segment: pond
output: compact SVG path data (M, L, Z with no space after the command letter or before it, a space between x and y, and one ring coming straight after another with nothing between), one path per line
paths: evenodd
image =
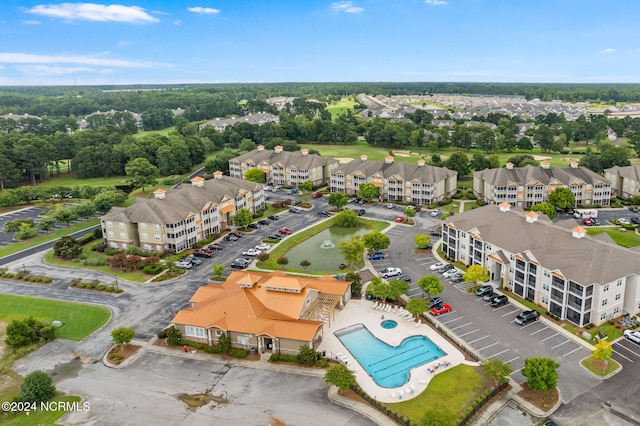
M311 264L307 269L311 271L335 271L339 269L339 265L345 261L338 248L339 242L349 238L353 235L363 235L369 232L369 229L362 227L343 227L333 226L311 237L305 241L291 249L286 255L289 261L288 268L302 270L300 266L300 262L305 259L309 260Z

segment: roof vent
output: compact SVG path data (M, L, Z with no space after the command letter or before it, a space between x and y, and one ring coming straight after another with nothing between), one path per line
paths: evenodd
M586 235L586 229L581 226L577 226L571 229L573 237L579 239L584 238Z
M203 187L205 179L201 176L197 176L191 179L192 186L201 187Z
M573 168L578 168L578 162L574 161L573 160L570 164L570 167Z
M423 167L425 164L425 160L421 159L417 161L419 162L417 163L419 167Z
M166 195L166 191L163 189L157 189L157 190L153 192L154 196L154 198L159 199L164 199Z
M389 155L385 157L385 162L386 164L390 164L394 162L394 157Z
M219 171L214 172L214 178L217 179L221 179L223 175L223 172L218 170Z
M549 169L550 167L550 162L546 160L545 160L541 162L541 167L544 169Z
M307 149L302 149L301 152L302 155L304 156L308 155L309 150Z
M537 221L539 216L536 212L532 211L529 211L526 215L526 222L529 223L533 223Z
M513 169L514 164L510 162L507 162L506 165L506 169L511 170Z
M498 205L500 209L501 212L506 212L510 211L511 205L511 204L505 201Z
M264 151L264 147L265 149L264 145L258 145L257 148L258 151Z
M366 161L368 158L367 154L361 154L360 159L362 161Z

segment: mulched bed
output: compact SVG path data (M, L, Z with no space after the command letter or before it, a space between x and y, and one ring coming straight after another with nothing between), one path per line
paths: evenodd
M540 391L536 391L529 388L528 384L525 382L522 386L523 390L518 393L518 395L541 410L546 412L557 403L559 397L557 389L549 392Z
M118 365L136 353L141 347L141 346L130 344L126 344L121 346L116 346L111 349L107 357L108 361L112 363Z

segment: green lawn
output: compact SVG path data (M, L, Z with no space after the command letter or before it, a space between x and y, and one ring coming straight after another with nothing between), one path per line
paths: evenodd
M68 412L65 410L54 410L53 407L59 408L54 404L50 405L52 411L40 410L29 412L29 415L22 413L10 419L5 419L0 416L1 423L6 426L23 426L46 425L55 425L58 419ZM62 396L51 400L52 403L59 402L77 403L78 409L82 409L81 398L78 396Z
M70 175L51 178L38 185L39 187L46 188L63 186L68 187L80 186L103 187L113 187L119 185L127 185L126 176L117 176L102 178L80 178Z
M107 322L111 315L109 310L103 307L23 296L17 296L0 294L0 320L8 322L15 319L23 319L30 316L47 323L57 319L63 324L56 333L57 337L78 341L84 339Z
M426 390L416 397L406 401L395 403L384 404L390 409L404 417L408 417L412 424L419 424L426 410L446 411L458 418L462 415L466 407L470 406L481 394L487 390L488 386L483 376L470 366L462 364L438 374L431 380Z
M635 247L640 245L640 236L631 230L627 230L623 232L619 229L611 227L601 227L599 228L587 228L587 233L593 236L604 232L608 233L615 243L624 247L631 248Z
M608 362L608 366L604 372L601 368L597 368L594 364L594 359L592 356L581 361L581 364L594 374L598 376L606 376L619 369L620 366L615 360L611 359Z
M344 113L348 110L352 110L356 103L352 97L344 97L340 100L335 102L330 103L326 108L331 114L334 119L340 114Z
M175 130L175 126L174 126L160 130L146 131L141 130L136 133L136 134L132 136L137 139L150 134L158 134L162 136L168 136L168 135L171 131Z

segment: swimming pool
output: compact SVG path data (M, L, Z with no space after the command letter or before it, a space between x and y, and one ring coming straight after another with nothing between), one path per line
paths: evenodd
M392 329L396 327L397 326L397 322L393 320L385 320L381 322L381 327L387 329Z
M425 336L412 336L407 338L397 347L391 346L375 337L363 324L357 324L335 332L336 336L379 386L386 388L393 388L401 386L409 380L409 374L410 370L446 355L446 353Z

